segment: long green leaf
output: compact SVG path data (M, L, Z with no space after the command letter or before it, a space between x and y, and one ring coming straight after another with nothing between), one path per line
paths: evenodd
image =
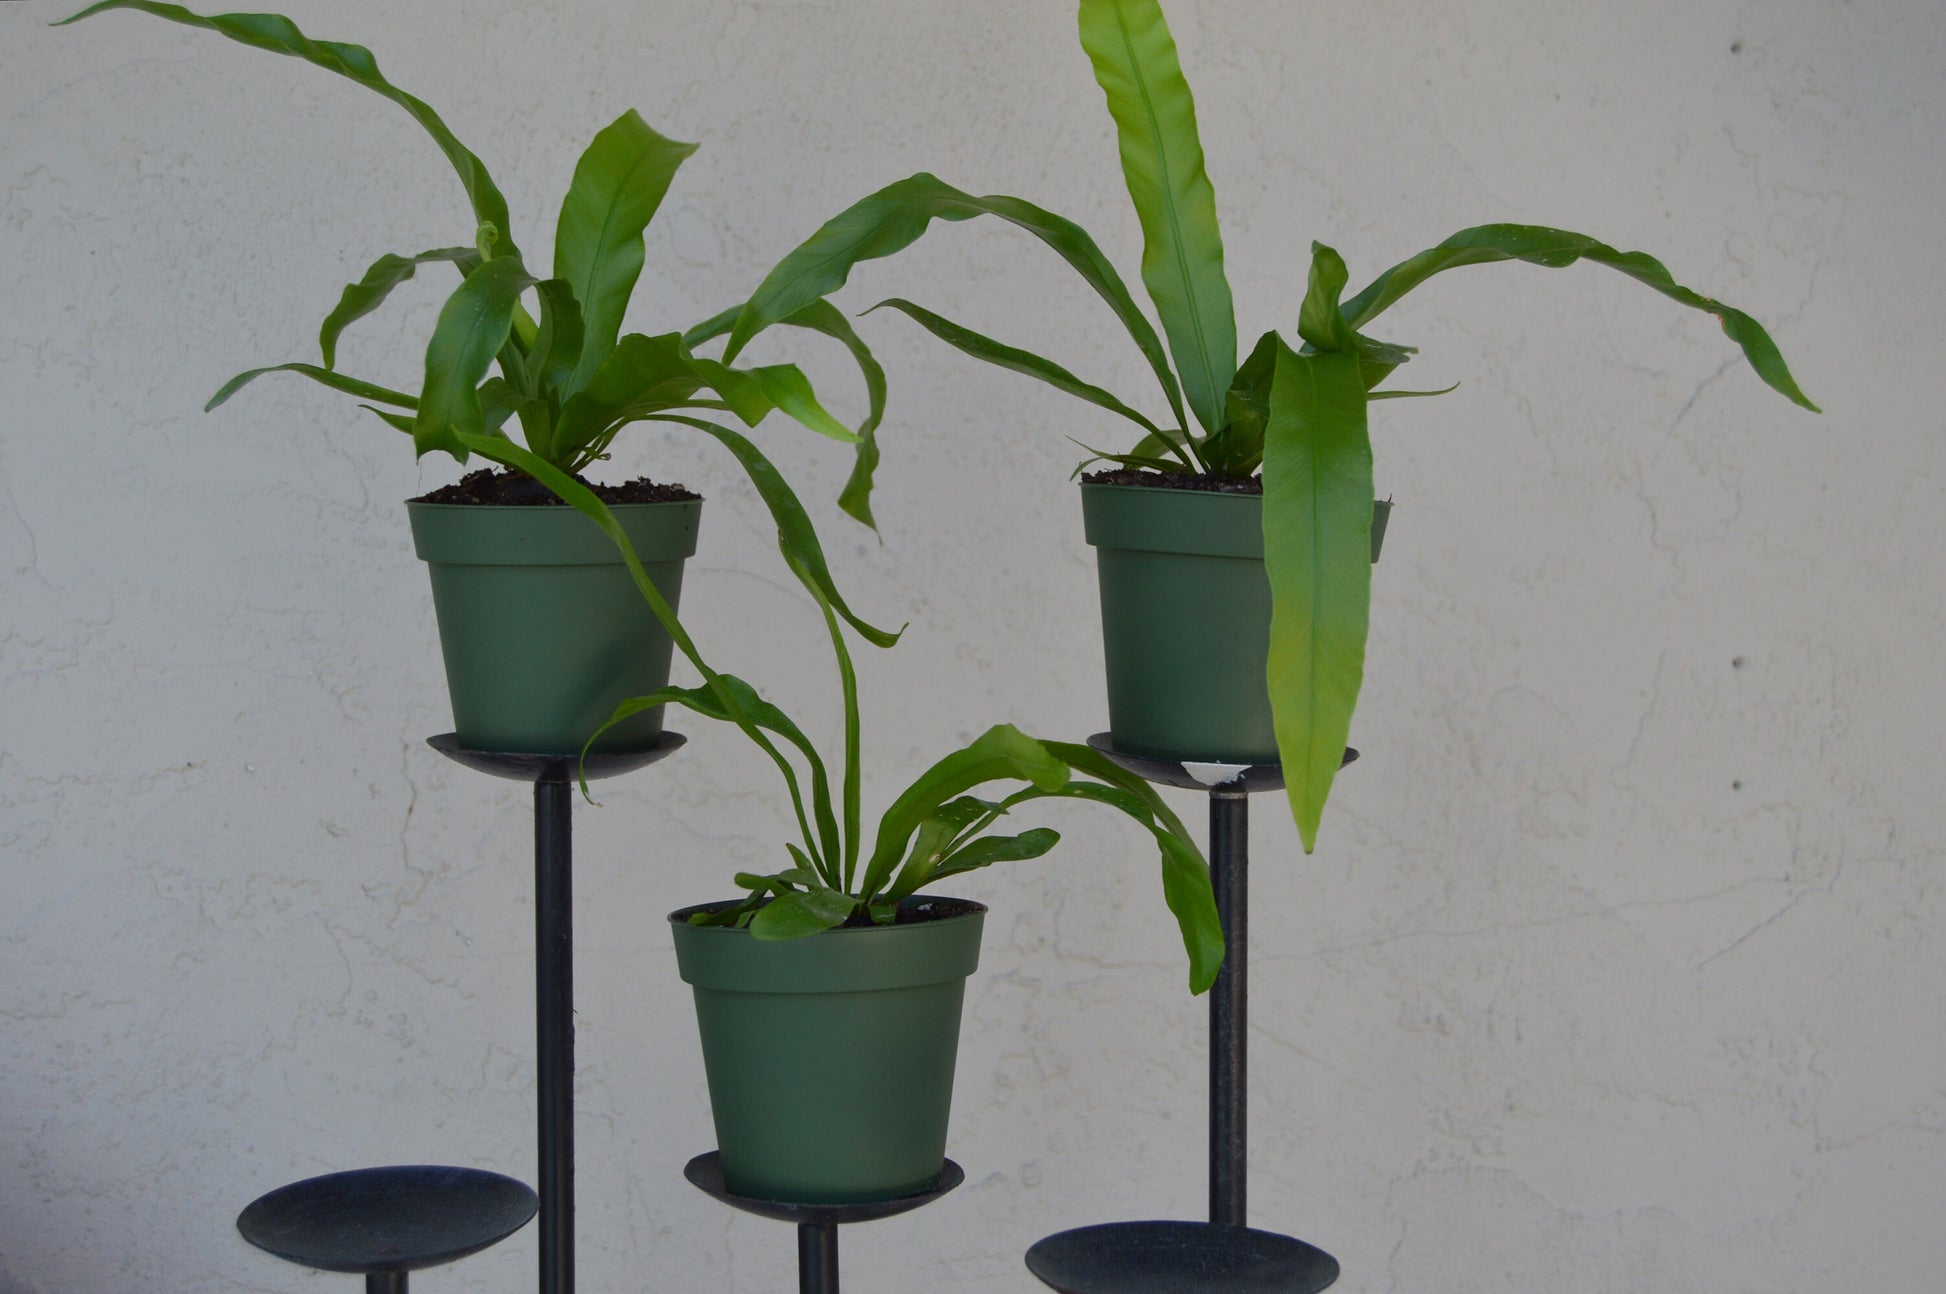
M1514 260L1549 268L1561 268L1583 259L1613 268L1682 304L1715 315L1729 338L1738 344L1760 378L1785 397L1813 412L1822 412L1802 393L1771 337L1754 319L1742 312L1678 284L1659 260L1643 252L1621 252L1588 236L1552 228L1511 224L1493 224L1464 229L1436 246L1389 269L1344 305L1344 315L1351 328L1359 328L1434 274L1456 267Z
M602 501L583 483L520 446L502 438L460 433L458 438L465 449L535 477L568 504L595 522L618 548L633 582L674 645L704 678L705 683L741 731L773 760L790 788L794 802L799 800L795 770L755 721L735 689L707 663L665 597L649 577L625 530Z
M1322 810L1342 759L1361 684L1369 616L1373 482L1364 385L1356 348L1299 354L1280 342L1265 437L1263 526L1272 608L1267 681L1287 792L1305 852L1313 851ZM1343 280L1342 262L1327 247L1314 258L1311 296L1324 299L1334 317ZM1306 340L1344 336L1350 329L1340 320Z
M1181 394L1159 338L1111 264L1086 232L1070 221L1017 198L993 195L976 198L923 171L879 190L834 217L774 267L740 311L725 351L726 360L734 357L756 334L843 286L856 263L895 254L921 237L933 220L960 221L993 214L1034 234L1064 259L1109 305L1148 359L1179 423L1183 420Z
M375 310L398 285L412 278L419 265L436 262L451 262L459 266L463 277L478 265L479 255L475 249L468 247L451 247L431 250L412 256L384 255L372 264L358 282L345 286L339 302L321 324L319 340L324 368L334 368L336 344L345 327Z
M827 769L816 747L782 709L762 697L750 684L735 675L721 674L716 687L688 688L670 685L649 694L624 699L584 744L582 760L608 730L643 712L664 705L676 704L713 720L735 723L741 718L766 731L785 737L804 757L811 776L812 788L808 812L794 775L786 779L801 832L819 860L811 864L827 871L826 880L836 885L841 842L832 812ZM583 796L589 796L584 770L580 779ZM812 836L812 819L816 822L817 836Z
M522 291L536 283L517 256L506 255L484 263L470 275L445 303L426 350L425 377L414 427L414 440L419 455L441 449L464 462L467 451L459 436L477 433L483 424L477 386L510 334L515 306Z
M1181 452L1177 437L1165 432L1157 425L1107 391L1081 380L1060 366L1040 356L1002 343L944 318L903 298L890 298L870 307L865 314L887 306L901 311L939 339L973 357L1005 369L1039 379L1057 389L1133 421Z
M1019 779L1044 789L1057 788L1068 781L1068 766L1037 742L1010 725L996 725L967 746L940 759L911 784L882 816L873 850L858 892L868 902L876 898L891 877L892 870L907 853L908 842L922 821L945 802L977 786L994 780Z
M358 83L401 106L424 129L448 159L468 194L477 222L495 226L501 239L494 254L517 256L506 201L475 154L460 143L432 107L384 79L371 52L361 46L331 41L316 41L304 35L289 19L276 14L238 13L205 17L178 5L147 0L103 0L54 25L66 25L108 10L136 10L167 20L215 32L252 47L299 58Z
M923 884L986 867L998 862L1026 860L1044 856L1060 842L1059 833L1047 828L1034 828L1017 835L983 837L959 849L937 862L930 872L916 881L909 892L914 892Z
M355 395L366 400L373 400L407 409L416 409L419 403L414 397L305 363L294 362L249 370L230 379L206 403L203 411L208 412L224 403L239 389L260 375L276 372L296 372L333 389Z
M747 371L756 381L765 398L774 407L813 431L847 444L858 444L861 438L822 407L808 378L794 364L759 366Z
M1205 168L1190 89L1181 71L1176 49L1158 0L1080 0L1079 35L1117 126L1123 174L1145 238L1141 273L1162 322L1188 404L1208 434L1223 426L1224 399L1236 370L1236 341L1233 302L1225 274L1214 192Z
M827 301L819 298L778 322L784 326L793 326L823 333L842 343L851 353L865 383L868 401L868 413L855 430L858 440L853 469L838 499L840 508L860 522L877 529L869 501L880 453L875 435L886 407L887 385L883 368L841 311ZM695 347L729 332L742 308L737 305L690 329L682 338L687 346Z
M1042 743L1076 771L1101 780L1106 786L1074 781L1074 794L1112 805L1148 828L1158 843L1165 901L1177 921L1189 962L1189 982L1192 993L1200 994L1212 986L1227 952L1207 864L1194 839L1152 786L1088 746L1061 742Z
M596 134L580 158L558 216L554 254L554 277L567 281L581 308L586 340L566 390L570 394L583 388L615 345L626 307L644 262L643 232L659 207L679 166L698 146L668 139L649 127L633 108Z
M710 435L723 445L737 460L768 509L777 528L779 546L787 561L802 570L819 597L829 601L838 614L867 640L880 647L894 646L902 633L882 630L863 620L851 610L831 577L822 546L810 518L786 479L748 438L722 424L672 412L649 415L651 420L687 426Z

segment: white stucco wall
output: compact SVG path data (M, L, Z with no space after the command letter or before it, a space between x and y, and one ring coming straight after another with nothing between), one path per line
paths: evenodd
M1311 859L1273 801L1255 812L1252 1220L1334 1251L1348 1292L1934 1290L1946 1251L1946 943L1941 942L1943 462L1946 19L1934 1L1295 5L1276 0L1171 4L1218 192L1242 334L1293 324L1312 237L1342 250L1357 282L1468 223L1553 222L1659 254L1681 279L1763 319L1826 416L1802 414L1761 387L1712 325L1603 270L1480 269L1450 276L1395 309L1384 335L1421 345L1411 384L1460 390L1375 411L1380 487L1399 501L1377 587L1358 746ZM238 368L312 355L317 320L372 256L467 239L462 195L432 147L393 106L318 71L130 14L51 31L72 5L27 0L0 11L0 1293L344 1289L246 1247L231 1219L258 1192L304 1175L377 1162L467 1162L532 1178L531 903L526 794L444 763L422 741L449 726L427 595L398 501L455 475L327 391L270 378L209 417L201 403ZM1139 241L1067 2L294 0L286 9L316 35L363 41L487 159L537 250L581 144L626 106L702 147L665 204L631 325L678 328L732 301L814 224L866 190L924 167L975 191L1017 192L1080 220L1133 279ZM1060 813L1061 852L963 885L995 909L968 1002L952 1148L969 1183L927 1211L845 1234L847 1288L1028 1291L1021 1251L1054 1229L1203 1208L1203 1036L1145 845L1117 823ZM841 578L868 616L913 623L904 645L862 662L875 804L945 746L998 719L1075 737L1102 726L1093 583L1063 437L1116 439L1114 421L1022 379L978 367L881 314L863 324L893 375L877 544L828 506L847 467L837 448L775 427L766 442L819 511ZM777 861L786 814L741 739L688 722L691 749L578 813L581 1287L761 1291L790 1285L790 1229L722 1210L679 1178L711 1137L692 1020L661 916L726 891L731 870ZM812 609L781 577L758 505L717 455L673 435L641 434L614 466L690 482L711 496L683 610L703 643L831 736L836 707ZM1079 281L1017 230L971 225L858 275L847 304L907 294L1152 405L1140 360ZM354 330L342 366L407 384L443 278ZM532 1278L533 1232L422 1281L443 1290L519 1289ZM859 406L842 364L802 348L843 412Z

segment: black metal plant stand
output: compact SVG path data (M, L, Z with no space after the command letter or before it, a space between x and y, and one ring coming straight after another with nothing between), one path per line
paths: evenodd
M1090 738L1089 745L1147 781L1209 793L1212 884L1228 952L1210 995L1209 1222L1141 1221L1082 1227L1044 1238L1029 1249L1025 1262L1034 1275L1062 1294L1170 1294L1187 1289L1214 1294L1315 1294L1337 1280L1340 1265L1330 1254L1299 1240L1247 1226L1247 1077L1248 795L1284 787L1281 766L1185 763L1118 752L1105 732ZM1357 751L1346 750L1345 763L1357 758Z
M839 1294L838 1226L894 1216L924 1206L956 1188L965 1180L962 1168L949 1158L936 1184L927 1191L886 1200L846 1204L809 1204L767 1200L734 1194L727 1189L718 1153L713 1151L691 1158L683 1173L692 1184L726 1205L764 1217L798 1224L799 1294Z
M474 770L535 785L535 866L538 1206L540 1230L539 1294L574 1294L573 996L571 816L577 772L591 780L620 776L663 759L686 742L682 735L664 731L657 745L641 750L576 757L479 750L462 746L454 733L429 738L428 744L449 758Z

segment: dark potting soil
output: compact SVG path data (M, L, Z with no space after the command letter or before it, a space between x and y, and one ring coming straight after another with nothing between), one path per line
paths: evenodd
M1085 473L1081 480L1086 484L1098 484L1247 495L1261 495L1263 491L1261 477L1239 478L1206 474L1166 473L1128 467Z
M501 470L481 469L466 474L459 482L433 491L409 502L440 504L512 506L568 506L536 478ZM604 503L614 505L699 500L702 496L679 484L658 484L643 476L617 485L598 484L576 477Z

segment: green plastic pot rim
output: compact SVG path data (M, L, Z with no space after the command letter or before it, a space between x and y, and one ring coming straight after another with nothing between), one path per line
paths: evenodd
M987 906L975 901L921 893L900 901L902 910L937 902L954 904L952 915L885 926L839 927L788 940L760 940L745 928L690 925L687 917L743 902L740 898L690 906L669 914L681 978L699 990L788 994L868 992L917 987L966 979L977 969L980 937Z
M518 566L621 565L621 550L593 520L568 505L500 504L439 504L406 500L417 556L430 563L449 565ZM612 505L608 507L644 563L684 560L695 553L702 498Z
M1081 485L1086 543L1099 548L1258 560L1263 560L1262 494L1229 493L1154 486L1085 483ZM1377 563L1392 506L1390 499L1374 501L1370 560Z

